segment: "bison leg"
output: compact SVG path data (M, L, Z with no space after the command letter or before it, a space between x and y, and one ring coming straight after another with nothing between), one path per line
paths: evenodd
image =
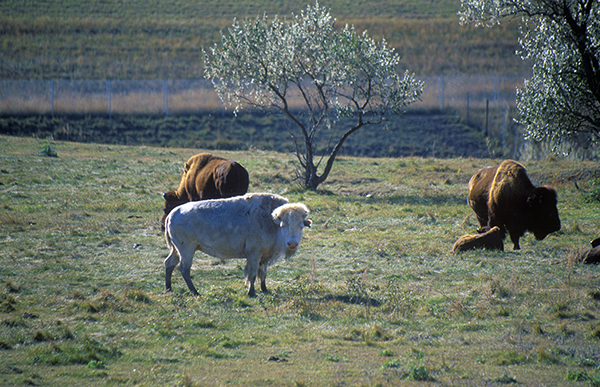
M484 231L479 231L487 227L488 221L488 211L487 202L482 203L480 202L471 201L471 206L476 215L476 217L480 227L478 231L478 232L486 232Z
M179 249L181 260L179 268L183 278L192 294L199 295L197 291L192 282L190 273L194 254L195 250L195 246L188 244L187 246Z
M256 297L255 286L254 287L255 282L258 272L259 267L260 255L254 254L248 257L244 272L245 272L245 280L248 287L248 297Z
M520 235L515 234L511 233L510 236L514 246L514 250L520 250L519 239L520 239Z
M488 225L485 230L484 232L486 232L492 229L493 227L498 226L499 228L499 233L501 240L505 240L504 239L506 235L506 228L502 220L491 214L488 221Z
M261 264L258 269L258 276L261 282L261 291L264 293L268 293L268 291L266 285L266 280L267 268L266 264Z
M179 262L179 256L174 246L172 246L170 253L164 262L165 266L165 291L171 291L171 281L172 273Z
M255 282L256 276L252 277L247 277L246 279L246 283L248 286L248 293L247 293L249 297L256 297L256 293L254 283L255 285Z

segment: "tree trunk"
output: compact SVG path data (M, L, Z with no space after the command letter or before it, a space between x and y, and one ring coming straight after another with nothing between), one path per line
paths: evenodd
M317 168L314 164L313 160L307 160L305 171L305 182L304 184L306 189L312 190L316 190L316 189L321 182L319 177L317 174Z
M344 134L337 143L332 150L326 163L325 169L321 175L318 175L317 167L314 164L314 153L312 150L312 141L307 140L306 144L307 148L307 151L305 167L305 189L316 190L319 185L326 180L333 167L333 164L345 140L353 133L365 125L365 124L362 120L362 116L359 114L357 125L346 132Z

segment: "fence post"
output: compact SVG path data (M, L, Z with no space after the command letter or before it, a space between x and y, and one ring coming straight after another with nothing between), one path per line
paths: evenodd
M467 92L466 99L466 124L469 125L469 112L470 98L470 94L471 93Z
M438 76L438 102L440 106L440 110L444 108L444 91L443 76Z
M163 79L163 108L165 112L166 117L168 117L168 81L167 79Z
M488 138L488 127L489 109L489 99L486 99L486 113L485 126L485 130L484 137Z
M519 135L519 125L515 125L514 141L513 154L513 159L516 160L517 160L519 155L518 149L519 143L518 145Z
M53 80L49 80L49 94L51 109L51 117L54 118L54 100L53 95L54 97L53 86Z
M106 87L107 99L107 103L109 118L110 119L112 118L112 114L111 97L111 82L110 80L106 80Z
M495 99L497 102L500 98L500 76L501 75L497 74L495 76Z
M508 122L509 114L509 108L508 104L505 104L505 108L502 125L502 146L503 154L506 154L506 143L505 145L506 138L506 134Z

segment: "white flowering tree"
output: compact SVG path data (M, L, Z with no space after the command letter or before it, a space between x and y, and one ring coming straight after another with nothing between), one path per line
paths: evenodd
M549 140L554 146L566 141L584 141L588 144L597 144L600 138L600 1L596 0L462 0L462 7L459 13L462 23L472 23L491 26L508 17L518 17L522 19L520 44L522 48L521 57L533 63L531 79L526 81L524 89L517 91L517 106L520 122L526 126L527 136L538 141Z
M222 101L237 110L246 107L279 112L290 119L289 131L294 141L304 186L309 189L316 189L328 176L343 143L350 135L360 129L381 123L390 115L401 114L407 105L420 99L423 84L407 72L399 74L396 68L400 58L384 41L377 43L365 33L357 34L352 26L337 30L329 11L316 3L288 20L280 20L277 16L270 20L265 16L239 23L236 19L227 32L221 34L221 42L203 53L206 78L212 81ZM323 154L317 155L315 141L318 131L328 130L341 123L350 123L339 139L333 141Z

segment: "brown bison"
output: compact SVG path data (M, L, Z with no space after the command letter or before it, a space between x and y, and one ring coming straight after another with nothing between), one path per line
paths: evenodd
M476 215L480 226L479 232L484 232L495 226L499 226L501 238L504 239L507 230L510 235L515 250L520 249L519 239L527 231L533 232L537 240L542 240L550 233L560 230L561 225L557 208L557 194L555 189L549 186L535 187L527 176L525 168L520 164L512 160L505 160L500 165L481 169L470 179L468 201Z
M600 264L600 246L596 246L589 250L582 253L581 252L580 258L580 262L581 262L585 264Z
M580 254L580 262L587 264L600 264L600 238L596 238L590 242L592 249L584 252Z
M504 250L503 241L500 235L500 230L497 225L486 232L475 235L467 235L463 236L457 240L453 247L453 253L463 252L468 250L481 248L489 250Z
M206 153L202 153L191 157L185 164L178 189L166 192L163 196L165 200L164 214L161 220L163 232L166 216L176 207L187 202L213 199L226 198L243 195L247 192L249 184L249 175L245 168L240 164L232 160Z

